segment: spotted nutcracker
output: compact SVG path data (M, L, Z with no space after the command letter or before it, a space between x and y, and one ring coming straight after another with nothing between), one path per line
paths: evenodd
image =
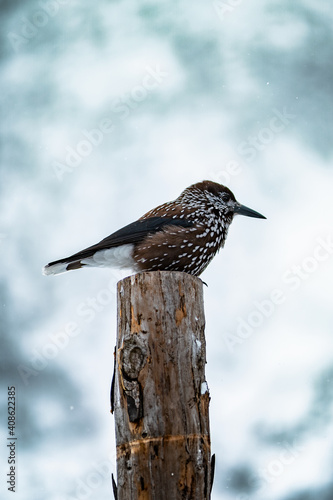
M44 275L56 274L85 267L107 267L130 268L135 272L160 270L171 271L182 271L197 276L201 274L219 250L224 246L228 230L235 214L266 219L263 215L237 202L233 194L227 187L211 181L204 181L192 185L184 190L176 200L163 204L148 212L136 221L115 232L98 243L71 256L47 264L43 270Z

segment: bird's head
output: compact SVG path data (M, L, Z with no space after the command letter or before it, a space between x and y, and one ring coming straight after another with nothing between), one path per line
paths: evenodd
M266 217L254 210L246 206L239 203L230 189L220 184L210 181L203 181L186 188L189 190L200 191L204 194L206 198L222 216L228 218L230 223L235 214L243 215L250 217L266 219Z

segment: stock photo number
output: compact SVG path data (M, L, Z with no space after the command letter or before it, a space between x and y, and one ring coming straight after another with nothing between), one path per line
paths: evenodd
M16 491L16 447L17 437L15 436L16 398L16 393L15 386L10 386L12 387L8 387L8 438L7 436L8 460L9 470L7 473L7 478L8 490L14 492Z

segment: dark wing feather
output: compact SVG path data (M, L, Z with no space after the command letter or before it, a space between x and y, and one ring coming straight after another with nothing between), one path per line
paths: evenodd
M96 244L66 258L55 261L48 264L50 266L60 263L64 263L73 261L77 261L92 256L97 251L119 246L126 244L133 244L141 242L144 238L150 234L153 234L161 230L166 226L176 226L189 227L193 225L193 223L185 219L174 219L166 217L152 217L147 219L141 219L134 222L113 233Z

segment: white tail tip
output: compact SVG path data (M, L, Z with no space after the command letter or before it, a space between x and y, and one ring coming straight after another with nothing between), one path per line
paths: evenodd
M57 263L59 264L49 265L49 264L43 267L42 272L42 274L47 276L50 275L55 275L60 274L66 272L68 263Z

